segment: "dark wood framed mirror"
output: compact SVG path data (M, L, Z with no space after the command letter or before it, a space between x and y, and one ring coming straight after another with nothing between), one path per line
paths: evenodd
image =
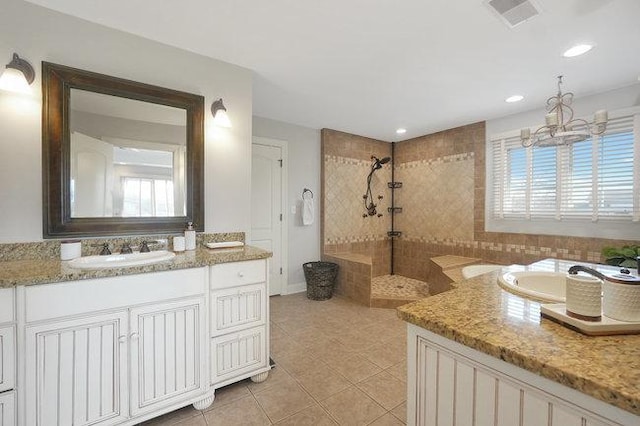
M43 238L175 233L183 231L187 222L193 222L197 231L204 231L204 96L196 95L42 61L43 113L42 120L43 158Z

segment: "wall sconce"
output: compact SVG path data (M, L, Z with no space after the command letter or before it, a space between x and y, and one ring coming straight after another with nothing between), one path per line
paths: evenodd
M220 127L231 128L231 123L227 113L226 107L224 106L222 98L212 102L211 111L214 118L213 124Z
M0 78L0 89L16 93L25 94L30 94L32 93L30 85L35 79L35 73L34 69L29 62L19 57L18 54L14 53L12 60L6 67Z

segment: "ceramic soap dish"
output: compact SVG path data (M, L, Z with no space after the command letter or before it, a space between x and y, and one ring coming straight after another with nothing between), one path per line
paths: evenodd
M594 336L629 334L640 334L640 322L624 322L609 318L603 315L601 320L596 322L586 321L568 316L566 312L566 306L563 302L558 304L541 304L541 316L561 324L569 328L584 334Z
M238 241L229 241L225 242L210 242L205 244L206 247L212 249L220 249L241 248L245 246L244 242Z

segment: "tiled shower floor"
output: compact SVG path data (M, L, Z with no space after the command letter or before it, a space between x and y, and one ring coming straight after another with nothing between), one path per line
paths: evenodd
M372 278L372 297L377 298L400 298L409 300L414 299L420 299L429 296L429 288L427 283L419 280L413 279L398 275L385 275Z

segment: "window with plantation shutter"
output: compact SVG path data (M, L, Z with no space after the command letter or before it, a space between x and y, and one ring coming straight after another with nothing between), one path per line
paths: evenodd
M564 146L523 148L519 136L495 138L489 142L488 194L490 211L487 217L487 230L492 231L588 236L607 238L640 239L640 112L615 117L610 120L605 134L580 142Z

